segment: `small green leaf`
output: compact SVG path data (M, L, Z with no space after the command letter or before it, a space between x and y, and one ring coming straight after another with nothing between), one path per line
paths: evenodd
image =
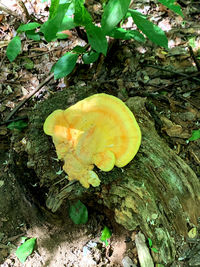
M87 223L88 219L88 211L86 206L79 200L75 203L76 204L70 206L69 213L69 215L72 220L75 224L83 224Z
M29 58L25 58L24 61L24 65L25 69L30 70L34 68L34 62Z
M156 253L158 253L158 250L155 248L151 248L152 251Z
M64 77L71 73L75 66L79 55L78 54L70 53L72 52L67 52L61 57L53 67L52 70L54 73L54 78L57 79Z
M102 232L100 240L104 242L107 247L108 244L108 240L111 236L112 234L110 229L109 229L106 225L102 231Z
M16 251L16 255L20 261L20 262L24 263L26 259L33 251L35 246L36 240L36 238L31 238L26 241L20 246L18 248Z
M22 120L18 120L20 121L15 121L8 124L7 128L11 130L16 129L18 129L20 131L27 127L28 124Z
M10 62L14 61L17 56L21 53L21 41L19 37L20 36L16 36L9 42L8 46L6 50L6 54Z
M92 18L91 16L85 7L84 4L85 1L83 0L75 0L75 5L74 22L78 25L80 25L85 26L91 23L92 23Z
M41 24L34 22L30 22L32 23L24 24L20 25L17 30L17 32L24 32L36 29L36 28L41 26Z
M149 246L151 249L152 245L152 241L149 237L148 239Z
M122 28L116 28L112 30L109 34L109 36L110 36L116 39L121 39L126 40L135 39L137 41L141 42L145 42L146 39L144 37L139 31L135 30L126 30Z
M168 49L168 40L163 30L159 27L151 22L147 20L146 16L135 10L129 9L129 11L134 21L134 22L138 28L139 29L153 42L156 44L165 48Z
M198 130L193 130L192 132L192 136L187 140L191 141L194 141L200 139L200 129Z
M26 33L25 33L27 37L28 38L35 41L39 41L40 39L40 34L35 32L35 30L29 30L31 31L26 31Z
M78 45L74 47L72 51L76 53L81 54L85 52L86 51L84 47Z
M196 37L191 37L193 38L189 38L188 42L190 46L194 49L196 46L196 42L195 44Z
M95 24L91 24L93 23L89 24L85 27L88 39L89 42L91 46L95 51L99 53L104 53L102 54L106 55L108 46L108 43L106 38L105 35L100 27L94 25Z
M90 53L85 53L82 57L84 63L86 64L90 64L95 62L99 57L99 53L92 51L88 52Z
M110 0L106 6L105 7L101 22L101 25L103 30L105 34L107 34L113 30L114 28L126 14L130 4L131 0Z
M57 40L58 39L67 39L68 37L68 35L64 33L60 32L56 33Z
M176 4L174 4L175 0L158 0L160 3L164 5L171 10L183 17L184 17L180 6Z

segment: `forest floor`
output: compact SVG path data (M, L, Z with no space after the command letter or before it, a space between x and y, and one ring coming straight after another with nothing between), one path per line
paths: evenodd
M0 14L0 26L1 36L0 45L1 67L0 80L0 114L1 118L0 131L0 261L1 267L22 266L38 267L47 266L74 266L78 267L101 266L139 266L137 251L134 240L135 232L129 232L115 222L108 210L93 207L89 207L89 222L85 225L75 225L65 211L54 215L46 210L41 203L35 203L34 188L30 193L15 177L10 169L9 160L14 146L13 136L16 130L8 128L9 123L3 123L17 104L25 99L29 93L45 80L52 66L62 54L77 45L86 45L75 31L68 32L69 38L49 43L42 41L31 41L23 37L23 51L12 64L5 56L6 46L15 34L19 25L27 21L27 13L14 1L8 1L3 5L4 9ZM131 96L141 96L147 98L147 107L155 121L157 131L173 150L192 168L200 179L200 139L193 141L189 141L193 131L200 130L200 4L196 1L178 1L182 8L185 16L184 20L161 5L148 1L134 1L134 8L151 17L154 22L165 31L169 41L169 51L154 45L149 40L144 44L133 41L110 41L110 48L106 58L101 56L97 63L90 65L77 64L74 72L65 79L61 79L56 81L52 79L41 88L11 119L21 118L27 123L27 115L35 105L52 95L72 85L92 86L102 92L114 95L125 101ZM176 261L170 266L200 266L200 251L199 234L194 234L190 232L183 248L177 248ZM21 263L14 254L22 236L37 237L37 245L32 255L28 257L25 263ZM28 14L44 20L48 17L48 2L25 0ZM100 240L101 232L105 224L112 229L112 235L107 247ZM89 11L98 18L99 3L95 1L89 1ZM132 21L128 20L126 24L127 29L132 27ZM199 232L194 226L193 233ZM27 131L24 127L22 135Z

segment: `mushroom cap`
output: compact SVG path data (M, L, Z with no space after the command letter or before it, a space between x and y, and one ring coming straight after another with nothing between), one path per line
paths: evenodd
M100 182L97 175L92 171L94 164L103 171L109 171L115 166L122 167L130 162L138 151L141 141L141 132L139 127L133 114L125 104L121 100L114 96L102 93L93 95L78 102L65 110L57 110L48 116L44 124L44 132L48 135L52 136L56 149L57 154L59 159L63 159L65 163L63 169L69 174L69 180L78 179L83 186L88 188L90 183L94 186L98 186Z
M82 158L88 157L88 160L96 165L101 169L105 171L108 171L112 169L114 165L122 167L129 163L133 158L137 152L141 143L141 132L139 127L133 114L123 101L114 96L102 93L103 94L96 94L82 100L64 111L64 115L71 129L75 129L84 133L79 139L77 146L77 154ZM95 152L91 155L90 151Z

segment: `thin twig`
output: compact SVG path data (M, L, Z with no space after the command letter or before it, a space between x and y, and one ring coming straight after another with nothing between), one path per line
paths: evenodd
M0 65L0 71L3 64L4 60L6 56L6 55L5 53L1 60Z
M194 54L193 50L191 46L188 46L189 50L191 56L194 61L198 71L200 71L200 64L195 55Z
M7 124L12 122L21 120L28 119L28 116L23 116L15 118L14 118L6 121L0 122L0 126Z
M199 79L195 77L191 77L191 74L187 74L180 72L179 72L172 70L160 67L161 66L152 65L148 65L149 64L145 65L145 66L154 68L160 70L168 72L179 75L185 77L190 78L196 81L200 82L200 79Z
M164 90L169 90L168 88L172 86L177 83L179 83L190 78L195 76L200 75L200 71L195 73L194 73L189 76L190 77L186 76L188 77L184 77L181 79L179 79L170 83L167 85L162 86L158 88L156 86L156 89L154 90L149 91L152 92ZM155 87L153 84L144 84L150 86Z
M48 82L53 78L54 74L55 73L53 73L49 75L43 82L39 84L37 88L27 95L25 99L18 104L6 118L5 123L7 123L7 121L11 119L11 118L25 103L34 95Z
M20 18L20 15L11 10L6 6L1 2L3 1L0 1L0 10L4 11L6 14L9 14L15 17Z
M22 10L25 15L25 17L26 21L24 22L26 22L31 19L31 17L25 5L22 0L17 0L17 4L21 7Z

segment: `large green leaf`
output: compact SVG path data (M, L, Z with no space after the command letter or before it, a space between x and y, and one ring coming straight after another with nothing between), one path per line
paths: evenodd
M168 49L168 40L163 30L159 27L148 20L147 20L146 16L135 10L129 9L129 11L134 21L134 22L137 26L150 40L156 44L165 48Z
M48 19L42 26L40 30L44 35L46 40L49 42L56 38L56 35L59 30L60 27L66 12L70 4L71 3L68 3L64 4L60 4L58 7L56 15L51 19Z
M70 53L72 52L68 52L62 56L53 67L52 69L54 73L54 78L57 79L64 77L71 73L75 66L79 55L78 54Z
M174 4L175 0L158 0L160 3L164 5L171 10L183 17L184 17L180 6L176 4Z
M53 19L51 18L55 17L56 14L58 9L60 0L51 0L51 4L49 10L49 19Z
M86 206L79 200L73 205L70 205L69 214L70 217L75 224L83 224L87 223L88 219L88 211Z
M114 28L126 14L130 4L131 0L110 0L106 6L105 7L101 22L101 24L103 31L107 34L113 30Z
M60 26L58 31L60 32L65 30L69 30L74 28L78 25L76 25L73 18L71 17L65 16L63 19L63 20Z
M95 24L91 24L93 23L89 24L85 27L89 43L93 49L99 53L104 53L102 54L106 55L108 46L107 40L105 36L105 35L100 27L94 25Z
M91 23L92 22L92 18L88 11L87 10L84 5L84 0L75 0L75 5L74 22L78 25L80 25L85 26Z
M21 52L21 41L19 37L20 36L15 36L9 43L7 48L6 50L6 54L10 62L14 61L14 60Z
M17 32L24 32L36 29L36 28L41 26L41 24L34 22L30 22L32 23L24 24L20 25L17 30Z
M16 255L20 261L20 262L24 263L26 259L33 251L35 246L36 240L36 238L31 238L26 241L20 246L18 248L16 251Z
M144 37L139 31L135 30L126 30L122 28L116 28L112 30L109 34L109 36L110 36L116 39L121 39L126 40L135 39L137 41L141 42L145 42L146 39Z

